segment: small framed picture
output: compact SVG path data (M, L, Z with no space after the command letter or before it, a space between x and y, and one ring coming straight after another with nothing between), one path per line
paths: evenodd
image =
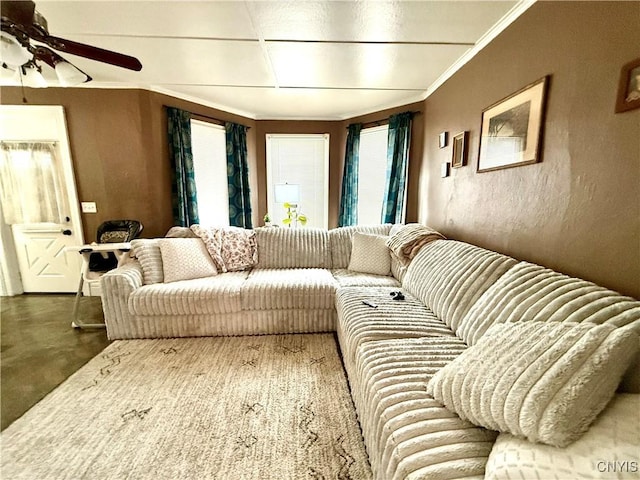
M444 131L439 134L439 148L441 149L446 147L447 146L448 136L448 132Z
M465 131L457 134L452 138L453 148L451 166L454 168L458 168L463 166L467 164L468 144L468 136L469 132Z
M633 109L640 108L640 57L626 64L622 67L620 77L615 112L618 113L628 111Z
M541 142L543 131L547 86L550 77L546 76L541 79L529 85L487 108L482 112L480 145L477 172L486 172L506 168L535 163L540 161Z
M448 162L445 162L441 163L441 178L445 178L449 176L450 172L450 163Z

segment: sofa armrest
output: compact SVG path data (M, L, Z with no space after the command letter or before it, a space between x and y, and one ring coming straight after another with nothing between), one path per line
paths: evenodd
M134 260L106 273L101 277L102 303L108 338L112 340L120 338L126 338L126 333L134 319L128 308L128 299L132 292L143 285L143 278L142 267L138 261Z

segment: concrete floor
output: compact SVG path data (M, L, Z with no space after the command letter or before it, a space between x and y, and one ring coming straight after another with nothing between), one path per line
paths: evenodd
M106 347L109 343L104 329L80 330L73 329L71 325L74 295L27 294L14 297L0 297L0 337L1 341L0 356L0 393L1 429L3 430L52 390ZM103 316L99 297L83 297L81 301L80 318L89 323L103 322Z

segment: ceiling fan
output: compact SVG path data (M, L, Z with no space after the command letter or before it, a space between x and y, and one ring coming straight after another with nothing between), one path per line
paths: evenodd
M66 60L54 50L79 56L139 72L143 68L139 60L130 56L53 36L49 34L47 21L35 8L35 3L30 0L1 0L0 5L1 24L0 29L0 59L3 71L13 71L27 86L38 87L47 86L37 61L44 62L55 70L60 83L64 86L78 85L93 80L90 76Z

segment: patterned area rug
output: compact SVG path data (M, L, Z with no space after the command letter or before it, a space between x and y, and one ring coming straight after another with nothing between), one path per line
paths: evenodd
M124 478L147 479L371 479L371 474L334 337L330 334L116 341L3 432L1 436L2 478L49 479L55 478L82 479Z

